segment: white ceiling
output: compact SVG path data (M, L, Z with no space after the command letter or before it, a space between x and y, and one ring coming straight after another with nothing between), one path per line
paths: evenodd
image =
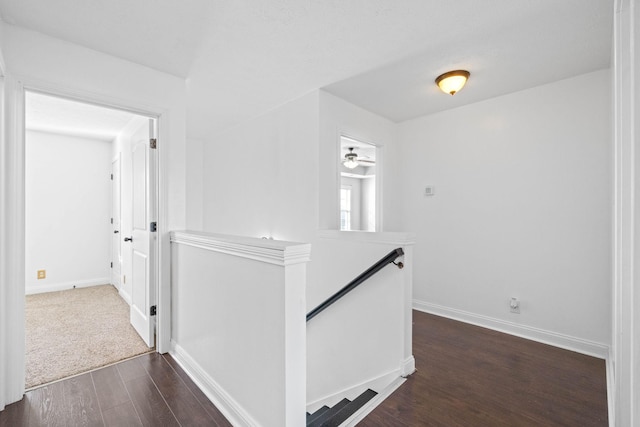
M106 141L113 141L134 117L140 117L128 112L112 109L32 92L26 92L25 125L27 130L41 131L53 133L98 139Z
M35 30L48 35L71 42L168 73L183 77L187 76L203 37L203 33L213 2L209 0L168 1L149 0L0 0L0 14L5 22Z
M416 55L326 86L325 90L348 101L396 122L402 121L574 76L609 67L612 41L613 1L568 1L554 1L552 6L547 2L534 2L547 7L521 16L513 16L495 25L487 26L480 23L471 30L443 40ZM464 89L452 97L441 92L433 80L443 72L464 68L472 73ZM513 2L519 6L524 2Z
M5 21L48 34L179 76L187 76L189 138L203 138L322 87L349 101L396 121L403 120L610 66L613 0L350 0L277 0L259 1L217 0L190 0L186 2L147 0L128 1L124 0L0 0L0 13ZM432 80L440 73L455 68L467 68L472 74L468 85L453 98L438 92Z

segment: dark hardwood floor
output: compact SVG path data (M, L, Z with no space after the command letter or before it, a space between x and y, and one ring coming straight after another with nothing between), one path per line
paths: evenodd
M29 391L22 400L6 407L0 414L0 426L118 426L198 426L227 427L231 425L195 384L190 379L170 355L161 355L157 353L150 353L139 357Z
M474 426L574 426L608 426L605 361L599 359L456 321L420 312L414 311L413 340L417 371L396 391L361 422L358 426Z
M361 422L358 426L441 426L445 427L552 426L607 426L607 406L605 364L602 360L444 318L414 311L414 353L418 370L397 390ZM230 426L230 424L170 356L151 353L140 357L30 391L21 401L8 406L0 415L0 426L173 426Z

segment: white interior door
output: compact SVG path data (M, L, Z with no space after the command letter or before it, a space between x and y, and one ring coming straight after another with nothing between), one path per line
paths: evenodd
M138 133L132 143L132 200L133 204L132 231L132 301L130 311L130 322L149 347L155 346L155 319L151 313L151 307L155 305L155 248L156 234L151 228L151 223L156 221L155 180L155 150L150 149L150 139L154 132L154 120L150 120L148 132Z
M120 185L121 181L120 174L120 154L112 161L111 175L112 183L112 208L111 219L112 241L112 249L111 282L116 288L120 289L121 285L122 257L121 220L121 190Z

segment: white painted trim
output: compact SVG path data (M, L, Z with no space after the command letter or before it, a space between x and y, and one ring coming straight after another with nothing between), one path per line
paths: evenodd
M156 256L155 265L156 288L154 292L156 296L157 314L156 319L156 346L157 352L162 353L169 351L170 346L171 328L170 274L169 270L170 260L170 250L167 224L168 196L168 184L165 178L168 168L168 150L164 148L170 138L166 125L169 121L169 111L163 107L146 105L123 100L105 95L82 91L27 76L20 76L21 80L29 91L62 98L77 102L88 103L96 106L116 109L157 120L158 136L158 144L155 169L156 173L156 193L155 198L158 227L155 252Z
M591 341L554 332L532 327L460 310L451 308L414 299L413 302L413 308L420 311L468 323L538 342L546 344L602 359L606 359L610 350L609 346Z
M613 357L612 350L610 350L606 360L606 369L607 391L608 415L609 426L615 426L615 417L616 413L615 408L614 391L615 393L615 382L614 361Z
M416 366L415 359L413 355L412 355L402 362L401 369L401 376L405 378L409 376L415 372L416 370Z
M156 187L157 191L156 198L157 232L157 241L155 250L156 264L156 280L157 284L156 293L157 314L155 318L156 324L156 348L159 353L164 353L170 350L171 333L172 329L171 302L171 256L169 228L169 184L168 180L170 161L168 146L171 139L169 132L170 114L168 110L164 109L156 117L157 140L156 171Z
M7 208L9 196L7 183L6 164L8 143L6 141L8 135L6 123L5 90L5 81L4 76L0 76L0 187L0 212L4 212L0 217L0 234L4 236L7 231L11 229L10 224L7 218L9 213ZM9 318L7 307L8 303L9 287L9 276L7 273L6 261L8 257L7 239L0 239L0 348L4 349L7 348L8 336L8 330L7 326ZM0 411L4 409L5 405L11 403L10 392L11 388L8 384L8 376L9 367L8 361L4 358L0 358Z
M412 233L394 232L377 232L355 231L327 230L319 230L317 233L317 238L326 239L363 242L375 244L393 244L403 246L415 245L415 237Z
M613 421L622 427L639 425L640 421L640 406L637 401L640 394L640 372L637 367L640 356L640 342L638 335L640 328L640 300L638 268L638 246L640 242L640 230L637 211L640 204L640 188L637 184L640 173L639 129L638 106L640 102L640 86L637 75L640 63L640 6L636 0L616 0L614 8L613 45L613 116L614 156L615 160L613 270L612 333L613 399Z
M307 244L281 241L201 232L187 231L172 231L171 236L171 242L235 256L282 266L287 266L309 262L311 245Z
M3 53L2 43L0 43L0 77L5 77L7 74L7 70L6 63L4 57L4 51ZM4 37L5 23L0 16L0 40L5 39Z
M234 426L260 426L213 378L211 378L204 370L184 349L172 340L170 353L187 374L193 381L222 413Z
M100 278L87 280L77 281L49 284L27 288L25 292L26 295L30 295L51 292L73 289L74 288L82 288L100 285L110 284L111 280L108 276L104 278Z
M0 77L5 77L7 73L6 70L6 64L4 59L3 52L0 45ZM2 27L0 22L0 36L1 38ZM1 21L1 17L0 19Z
M351 416L341 424L341 427L352 427L357 425L361 421L405 382L406 378L398 378L390 384Z
M25 207L24 203L25 191L25 151L24 134L25 126L24 93L25 89L32 91L66 98L82 102L119 109L146 116L157 118L161 130L159 139L166 143L169 139L164 122L167 118L167 109L141 105L84 91L77 90L26 76L11 76L5 80L5 92L9 89L7 109L3 115L8 118L5 143L11 157L6 160L8 168L4 170L7 181L11 186L3 189L2 200L6 198L9 202L5 210L8 220L10 233L6 233L4 242L12 251L2 254L9 266L9 271L5 272L7 283L14 284L7 301L11 309L4 310L8 325L12 326L6 337L6 362L8 369L5 398L0 393L0 406L20 399L25 390L24 373L25 366L24 345L25 328L24 324L25 266ZM160 179L158 193L158 198L160 217L158 227L158 242L161 258L156 267L158 271L157 296L158 294L157 338L156 347L158 352L165 352L169 350L171 329L170 275L169 271L170 259L169 240L166 217L168 208L168 185L164 178L167 174L168 160L168 150L163 150L161 143L158 149Z
M2 164L0 168L0 200L3 215L0 215L0 232L3 237L0 241L0 298L0 343L4 354L0 359L0 408L22 398L25 388L24 370L25 366L25 325L24 321L25 285L25 259L24 172L24 90L22 84L12 76L5 76L2 127L2 146L0 150Z
M323 397L307 404L306 407L307 412L312 413L324 406L332 407L341 400L345 398L352 400L368 389L375 390L383 390L399 379L403 379L401 368L398 368L350 387L341 390L335 393Z
M123 290L122 286L118 291L123 300L130 306L131 306L132 302L131 295Z
M376 166L375 174L376 178L375 189L375 232L380 232L385 229L383 225L384 201L384 169L385 145L381 143L377 143L368 138L360 138L349 131L345 129L338 131L337 143L338 143L337 151L339 159L341 160L340 156L342 148L342 137L350 140L374 146L376 150ZM338 208L340 205L340 192L342 173L342 168L338 166L338 175L337 179L338 187L337 196ZM340 209L338 209L338 224L340 224Z
M166 113L165 107L152 106L147 104L125 101L120 98L110 96L77 89L63 85L49 82L44 80L21 74L15 74L12 76L21 82L26 90L44 95L54 96L72 101L85 103L100 107L105 107L119 110L151 118L157 118Z
M115 186L114 183L117 174L118 189L118 205L120 212L117 213L119 221L119 232L122 228L122 154L119 150L116 155L112 156L111 165L110 205L111 213L111 227L113 228L114 207L115 201L113 195ZM120 259L115 259L113 257L115 250L113 237L110 238L110 255L111 261L110 280L119 292L120 291L122 278L122 243L120 235L116 239L120 247ZM114 163L118 163L118 172L114 175ZM116 274L114 265L118 265L118 274Z

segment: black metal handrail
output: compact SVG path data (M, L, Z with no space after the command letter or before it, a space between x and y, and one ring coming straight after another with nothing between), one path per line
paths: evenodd
M307 322L321 312L337 301L383 268L388 264L392 263L401 268L405 265L401 262L396 263L395 260L404 254L402 248L396 248L374 264L329 298L315 308L306 315L306 320Z

